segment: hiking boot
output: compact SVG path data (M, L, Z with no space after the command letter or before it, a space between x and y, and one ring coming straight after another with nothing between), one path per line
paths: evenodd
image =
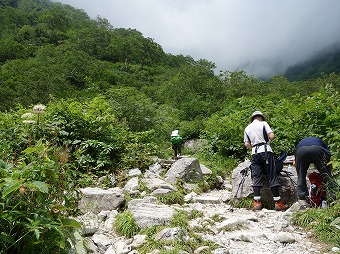
M283 203L282 199L279 199L281 200L275 202L275 210L278 211L283 211L287 210L288 206Z
M260 199L259 201L255 200L254 201L254 210L262 210L262 202Z

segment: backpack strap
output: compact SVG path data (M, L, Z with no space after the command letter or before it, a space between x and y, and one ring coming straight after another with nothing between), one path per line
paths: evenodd
M267 135L266 129L264 124L263 127L263 136L267 144L269 142L268 133Z

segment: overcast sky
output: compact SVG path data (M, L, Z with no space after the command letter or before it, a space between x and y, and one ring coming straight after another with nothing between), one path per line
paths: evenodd
M114 28L131 28L140 31L144 37L151 38L162 47L166 53L188 55L192 56L195 60L206 59L217 65L216 71L233 71L244 70L249 74L258 77L269 76L283 73L287 67L303 60L329 45L340 40L340 0L55 0L83 10L93 19L99 16L107 19Z

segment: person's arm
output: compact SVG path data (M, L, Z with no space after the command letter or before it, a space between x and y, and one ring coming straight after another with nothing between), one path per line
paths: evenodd
M245 130L244 133L244 144L246 148L252 148L251 142L249 137L247 133L246 132Z
M270 141L273 141L275 137L274 132L270 132L269 134L268 132L268 137Z
M244 144L246 148L250 148L248 149L252 148L252 145L248 142L246 141Z

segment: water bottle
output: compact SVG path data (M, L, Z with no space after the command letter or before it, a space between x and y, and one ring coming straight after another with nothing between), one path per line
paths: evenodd
M293 171L292 170L292 167L289 163L287 170L289 172Z
M317 195L317 186L315 184L311 184L310 189L310 190L313 195Z

